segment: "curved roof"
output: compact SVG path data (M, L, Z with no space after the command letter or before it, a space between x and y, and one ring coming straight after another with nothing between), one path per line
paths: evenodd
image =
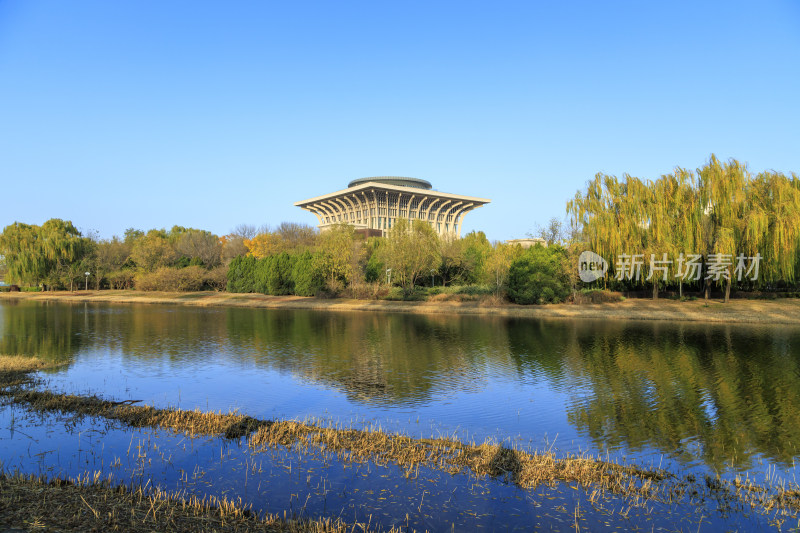
M372 182L376 182L390 185L411 187L425 189L432 189L432 186L430 182L421 179L408 177L390 176L379 176L377 177L373 177L361 178L353 180L348 184L348 188L350 188L365 183Z

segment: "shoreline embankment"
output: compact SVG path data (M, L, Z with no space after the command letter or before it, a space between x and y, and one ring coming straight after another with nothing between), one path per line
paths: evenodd
M700 299L691 301L630 299L618 302L593 304L554 304L525 306L512 304L488 305L479 301L412 301L362 300L338 298L314 298L295 296L273 296L258 294L239 294L220 292L153 292L122 290L99 291L17 292L0 293L0 301L53 301L77 303L136 304L162 304L207 307L238 307L280 309L296 309L344 312L370 312L467 315L512 317L538 319L591 319L614 320L681 321L707 323L738 323L772 325L800 325L800 299L762 300L732 300L728 303L713 299L707 300Z

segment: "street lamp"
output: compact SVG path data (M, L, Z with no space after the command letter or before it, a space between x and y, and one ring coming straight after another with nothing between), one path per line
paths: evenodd
M387 278L387 285L391 285L391 268L387 268L386 270Z
M85 272L85 276L86 280L85 290L89 291L88 290L88 281L91 274L92 273L88 272L89 271Z

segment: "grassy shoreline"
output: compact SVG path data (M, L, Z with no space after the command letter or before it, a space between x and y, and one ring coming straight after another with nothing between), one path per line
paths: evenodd
M10 527L10 531L49 530L65 532L118 531L149 533L154 531L215 532L238 533L250 532L281 533L342 533L377 531L382 529L364 524L349 524L339 519L301 519L271 514L260 516L239 501L210 497L200 498L183 493L111 484L87 473L84 477L74 478L37 476L0 472L0 528ZM400 532L393 528L387 533Z
M477 302L407 302L376 300L330 299L293 296L270 296L258 294L236 294L221 292L152 292L125 290L112 291L95 291L27 293L0 293L0 299L7 301L55 301L85 303L131 303L166 304L208 307L240 307L282 309L298 309L355 312L391 312L398 313L479 315L530 318L593 319L614 320L683 321L695 322L800 325L800 300L733 300L727 304L717 300L701 300L689 301L629 299L621 302L594 304L553 304L538 306L522 306L513 304L487 305Z

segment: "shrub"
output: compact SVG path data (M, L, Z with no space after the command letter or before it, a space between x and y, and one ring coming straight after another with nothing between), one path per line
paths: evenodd
M379 282L385 280L386 276L385 271L386 270L385 265L380 259L380 255L377 251L373 251L366 263L364 276L367 282Z
M396 286L392 286L388 291L384 297L385 300L400 301L420 301L425 299L425 289L421 288L408 288Z
M548 247L534 246L525 251L523 255L512 263L509 270L508 283L508 295L512 302L520 304L533 304L556 303L563 301L570 293L569 277L565 265L565 251L558 246Z
M385 284L377 283L352 282L344 291L344 296L355 299L368 299L375 300L387 297L389 289Z
M575 294L573 301L574 303L583 304L595 304L602 303L619 302L624 300L622 293L599 289L583 289Z
M452 287L456 294L471 296L477 296L490 295L493 293L493 289L487 285L466 285L464 286L460 286Z
M179 269L168 267L161 267L150 273L141 273L136 275L135 280L135 286L137 290L152 291L199 291L204 289L207 273L206 269L199 266L190 266L188 267Z
M434 302L440 302L451 301L455 302L480 301L482 297L492 295L494 292L492 288L487 285L454 285L445 287L440 286L430 287L422 289L428 300Z
M225 290L228 280L227 274L228 270L228 266L219 266L205 272L204 281L205 288L212 290L219 291Z
M108 282L110 288L118 290L123 289L130 289L134 283L134 271L125 269L127 270L120 270L112 272L106 275L105 278Z

